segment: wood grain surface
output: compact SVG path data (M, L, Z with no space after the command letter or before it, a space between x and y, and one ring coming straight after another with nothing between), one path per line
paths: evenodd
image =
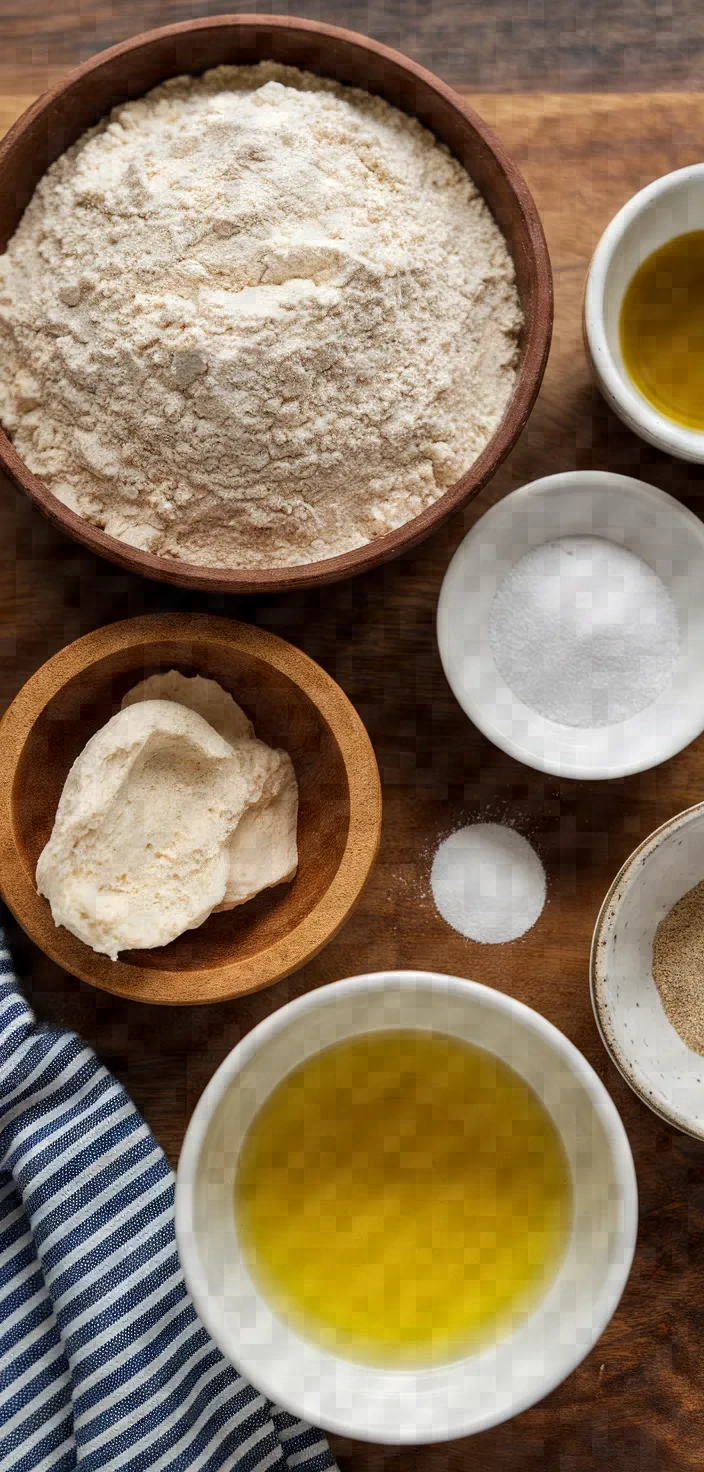
M491 91L601 89L637 91L700 85L704 42L704 8L698 0L547 0L391 0L241 0L149 0L0 0L0 68L25 77L65 68L137 32L168 23L235 12L287 14L349 27L405 52L454 84Z
M413 1451L334 1441L342 1472L606 1472L693 1472L704 1467L704 1305L704 1158L700 1145L669 1130L638 1102L607 1059L596 1032L588 995L589 940L601 900L616 870L637 842L667 817L704 796L704 738L654 772L611 783L576 784L536 774L495 750L465 719L444 682L433 633L437 594L449 557L466 529L501 495L535 476L570 467L611 467L669 490L704 515L704 470L671 461L624 430L592 389L580 337L580 302L589 255L609 218L633 191L663 172L701 158L704 98L698 95L474 95L472 101L497 130L528 178L543 216L556 274L556 331L543 391L518 446L487 491L414 554L351 583L299 595L233 601L186 594L131 579L62 538L7 484L0 495L0 696L4 705L44 658L87 629L146 609L212 608L272 629L303 647L340 682L368 726L384 783L384 829L379 860L360 907L332 944L303 971L263 993L218 1007L159 1011L107 997L65 976L12 930L10 936L40 1017L76 1027L123 1080L174 1162L188 1116L210 1075L236 1041L261 1018L301 991L366 969L419 966L470 977L509 992L543 1012L583 1050L607 1085L624 1119L634 1152L640 1187L641 1225L636 1261L622 1304L595 1351L567 1381L539 1405L507 1424L467 1441ZM548 871L548 905L535 928L512 946L480 947L453 934L434 911L427 880L434 846L456 825L477 818L507 818L536 843Z

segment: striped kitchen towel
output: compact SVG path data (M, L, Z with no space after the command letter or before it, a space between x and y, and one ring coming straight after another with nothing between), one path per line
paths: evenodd
M196 1316L182 1278L174 1238L174 1178L163 1153L124 1090L74 1034L39 1027L17 987L0 930L0 1469L4 1472L103 1472L263 1472L268 1469L314 1472L336 1467L322 1434L267 1401L224 1360Z

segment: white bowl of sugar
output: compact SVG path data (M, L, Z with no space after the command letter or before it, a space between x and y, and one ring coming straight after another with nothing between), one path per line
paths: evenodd
M704 731L704 523L669 495L641 481L604 471L574 471L546 477L518 489L485 514L462 541L445 574L438 605L437 637L444 670L455 697L475 725L499 748L534 769L575 779L609 779L652 768L675 754Z

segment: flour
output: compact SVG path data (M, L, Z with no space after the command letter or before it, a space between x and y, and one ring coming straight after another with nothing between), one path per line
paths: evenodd
M357 547L418 515L467 470L497 428L514 387L521 317L512 264L504 239L469 176L427 130L377 97L266 62L170 80L141 100L122 105L58 159L41 182L0 264L0 417L22 458L61 501L115 537L164 556L210 565L263 567L312 561Z

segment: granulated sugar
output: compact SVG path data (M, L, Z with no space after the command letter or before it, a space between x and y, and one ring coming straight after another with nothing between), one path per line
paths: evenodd
M552 541L530 551L516 563L495 594L489 617L489 638L496 666L512 692L532 710L553 721L573 727L601 727L629 719L652 703L670 678L680 645L677 614L668 589L658 575L634 552L600 538L577 536Z
M432 864L431 887L437 909L449 925L466 937L485 944L505 943L518 938L535 924L543 909L546 895L546 876L541 860L528 840L511 828L495 823L478 823L460 829L439 845Z

